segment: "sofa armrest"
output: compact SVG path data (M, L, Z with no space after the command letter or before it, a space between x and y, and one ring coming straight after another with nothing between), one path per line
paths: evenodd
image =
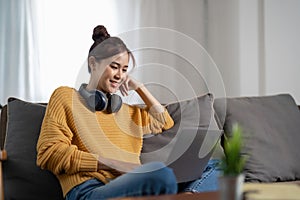
M0 122L0 200L4 200L4 191L3 176L2 161L5 161L7 158L7 154L5 150L3 149L4 145L4 139L6 131L7 109L7 105L3 106L0 104L1 113Z
M1 162L7 160L7 154L6 150L2 149L4 150L0 150L0 160Z
M1 151L4 147L4 143L6 134L7 120L7 105L4 105L1 110L0 125L0 149Z
M4 200L4 190L3 179L3 175L2 171L3 173L2 166L2 161L5 161L7 158L7 154L5 150L0 150L0 192L1 192L0 196L0 200Z

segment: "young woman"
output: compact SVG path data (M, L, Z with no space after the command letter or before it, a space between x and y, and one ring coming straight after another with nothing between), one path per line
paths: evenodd
M139 158L142 146L142 138L145 133L159 133L173 126L173 120L165 109L151 94L143 84L131 78L127 72L130 59L134 62L134 57L120 38L110 36L103 25L94 28L93 37L94 43L91 47L88 56L88 69L90 73L90 79L88 84L83 84L79 90L68 87L60 87L53 92L46 110L37 146L37 165L54 173L60 182L64 197L69 200L82 199L105 199L114 197L168 194L173 194L177 192L176 180L172 170L158 162L141 165ZM147 105L144 109L134 106L123 104L120 98L113 94L119 89L123 95L127 95L129 90L135 90Z
M110 36L103 25L94 28L93 37L94 42L90 49L88 57L88 69L90 76L89 84L82 84L79 90L68 87L60 87L55 90L50 98L44 118L37 146L37 165L43 169L47 169L56 175L61 185L64 197L68 200L83 199L104 199L116 197L168 194L174 194L178 191L187 192L196 192L216 190L218 173L216 169L217 161L211 160L205 170L201 179L187 183L177 185L173 171L162 163L156 162L144 164L140 164L140 157L143 135L149 133L159 133L172 127L174 123L168 112L151 94L143 84L131 78L128 74L128 64L130 60L135 63L134 57L120 38ZM129 90L135 90L146 104L145 108L123 104L121 98L115 94L119 89L123 95L127 95Z

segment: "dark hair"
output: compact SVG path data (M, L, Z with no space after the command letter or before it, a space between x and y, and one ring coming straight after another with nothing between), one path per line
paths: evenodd
M103 25L99 25L94 28L92 38L94 42L90 48L88 57L92 56L96 58L97 61L116 55L123 52L128 52L128 54L131 58L133 62L133 66L135 66L135 59L132 53L121 39L117 37L111 37L104 26ZM88 66L88 70L90 74L91 71L90 66Z

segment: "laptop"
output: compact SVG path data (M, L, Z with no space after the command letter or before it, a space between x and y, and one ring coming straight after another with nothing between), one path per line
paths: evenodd
M204 170L213 152L216 145L224 131L215 129L211 130L206 128L188 127L182 127L177 133L175 137L173 137L171 141L162 147L154 151L142 154L145 161L160 161L165 163L168 167L172 168L176 177L178 183L186 182L190 181L195 180L201 177ZM159 137L163 137L162 135Z
M168 157L164 162L168 167L172 168L176 177L178 183L185 182L197 179L201 177L204 170L214 150L214 148L219 140L224 131L220 130L212 130L201 128L197 128L187 127L181 129L173 140L167 145L173 145Z

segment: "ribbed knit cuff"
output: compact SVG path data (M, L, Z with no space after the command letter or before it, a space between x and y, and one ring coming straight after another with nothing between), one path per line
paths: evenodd
M85 152L81 152L81 160L80 164L79 168L80 166L80 171L97 171L98 165L98 155L96 154L89 153Z
M167 130L173 127L174 126L174 122L172 118L166 109L164 113L163 113L165 121L165 126L164 124L163 130Z
M166 130L170 128L174 125L174 121L173 120L170 116L167 110L164 108L165 109L164 112L160 113L151 113L151 115L155 120L152 121L151 130L151 132L155 134L160 133L163 131L161 130Z
M154 114L161 114L166 111L165 107L161 106L163 105L157 104L159 105L152 105L149 109L149 113Z

